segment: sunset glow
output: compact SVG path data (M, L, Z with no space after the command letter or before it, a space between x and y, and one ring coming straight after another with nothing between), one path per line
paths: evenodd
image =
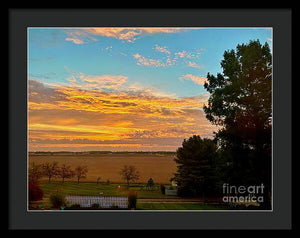
M191 28L83 28L76 29L61 28L30 28L28 32L28 129L29 151L87 151L91 150L120 151L175 151L181 144L183 139L195 135L211 137L216 129L206 118L202 109L209 97L203 86L208 72L213 73L220 71L219 64L223 52L239 43L247 42L251 39L259 38L263 41L271 37L271 31L267 29L225 29L215 30L213 37L210 33L211 29ZM220 37L224 40L219 42Z

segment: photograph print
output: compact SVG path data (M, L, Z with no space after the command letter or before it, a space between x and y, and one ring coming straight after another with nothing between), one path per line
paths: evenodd
M239 28L177 27L28 27L27 32L27 58L28 80L27 86L28 106L28 143L27 176L28 211L95 211L99 212L126 211L205 211L272 210L273 167L272 158L272 28L244 27Z

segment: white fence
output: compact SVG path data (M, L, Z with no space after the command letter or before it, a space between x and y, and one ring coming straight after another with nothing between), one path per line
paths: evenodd
M166 195L171 195L176 196L177 194L177 189L167 189L166 187L165 192Z
M66 196L66 199L68 203L68 205L80 204L81 207L91 207L91 205L96 204L100 204L98 205L102 208L109 208L115 206L116 206L120 208L128 208L128 197L108 196Z

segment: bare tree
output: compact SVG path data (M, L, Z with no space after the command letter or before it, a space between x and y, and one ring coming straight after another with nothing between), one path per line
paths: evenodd
M56 177L59 173L59 168L58 163L54 161L55 162L50 163L48 162L44 164L43 163L44 175L48 177L48 182L52 181L51 180L51 178Z
M75 175L77 178L77 180L78 184L81 178L86 178L86 177L88 170L87 166L77 166L75 169Z
M34 184L38 183L38 181L42 176L43 178L43 166L40 164L35 164L33 161L29 167L28 172L28 178L30 183L34 183Z
M126 180L128 187L131 181L135 181L139 179L140 175L139 176L139 172L136 168L136 167L129 165L130 166L126 165L121 169L120 173L122 177L122 179Z
M70 166L63 164L60 168L58 172L58 174L62 179L62 183L64 183L65 178L71 178L75 176L75 172L72 170Z

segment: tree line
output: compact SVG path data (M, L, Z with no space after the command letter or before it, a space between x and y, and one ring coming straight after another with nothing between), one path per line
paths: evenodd
M78 183L79 183L81 178L86 178L88 170L87 166L78 166L73 170L71 166L64 164L63 163L60 167L57 161L51 162L53 163L48 162L41 164L37 164L33 162L32 162L30 166L29 165L28 174L29 182L35 184L43 177L47 177L48 178L48 182L50 182L52 178L57 178L57 177L61 178L63 183L64 183L65 179L76 178Z
M37 184L39 180L43 177L47 177L50 183L52 178L56 178L58 177L62 179L62 183L64 183L65 179L76 178L79 184L81 178L86 178L88 170L87 166L78 166L73 170L70 165L62 164L60 167L57 161L51 162L53 163L48 162L41 164L37 164L33 162L30 164L28 171L29 182L33 184ZM120 172L122 179L126 181L127 185L129 186L131 181L132 182L136 181L140 178L140 174L136 167L131 165L124 165ZM97 177L97 185L100 181L102 177Z

